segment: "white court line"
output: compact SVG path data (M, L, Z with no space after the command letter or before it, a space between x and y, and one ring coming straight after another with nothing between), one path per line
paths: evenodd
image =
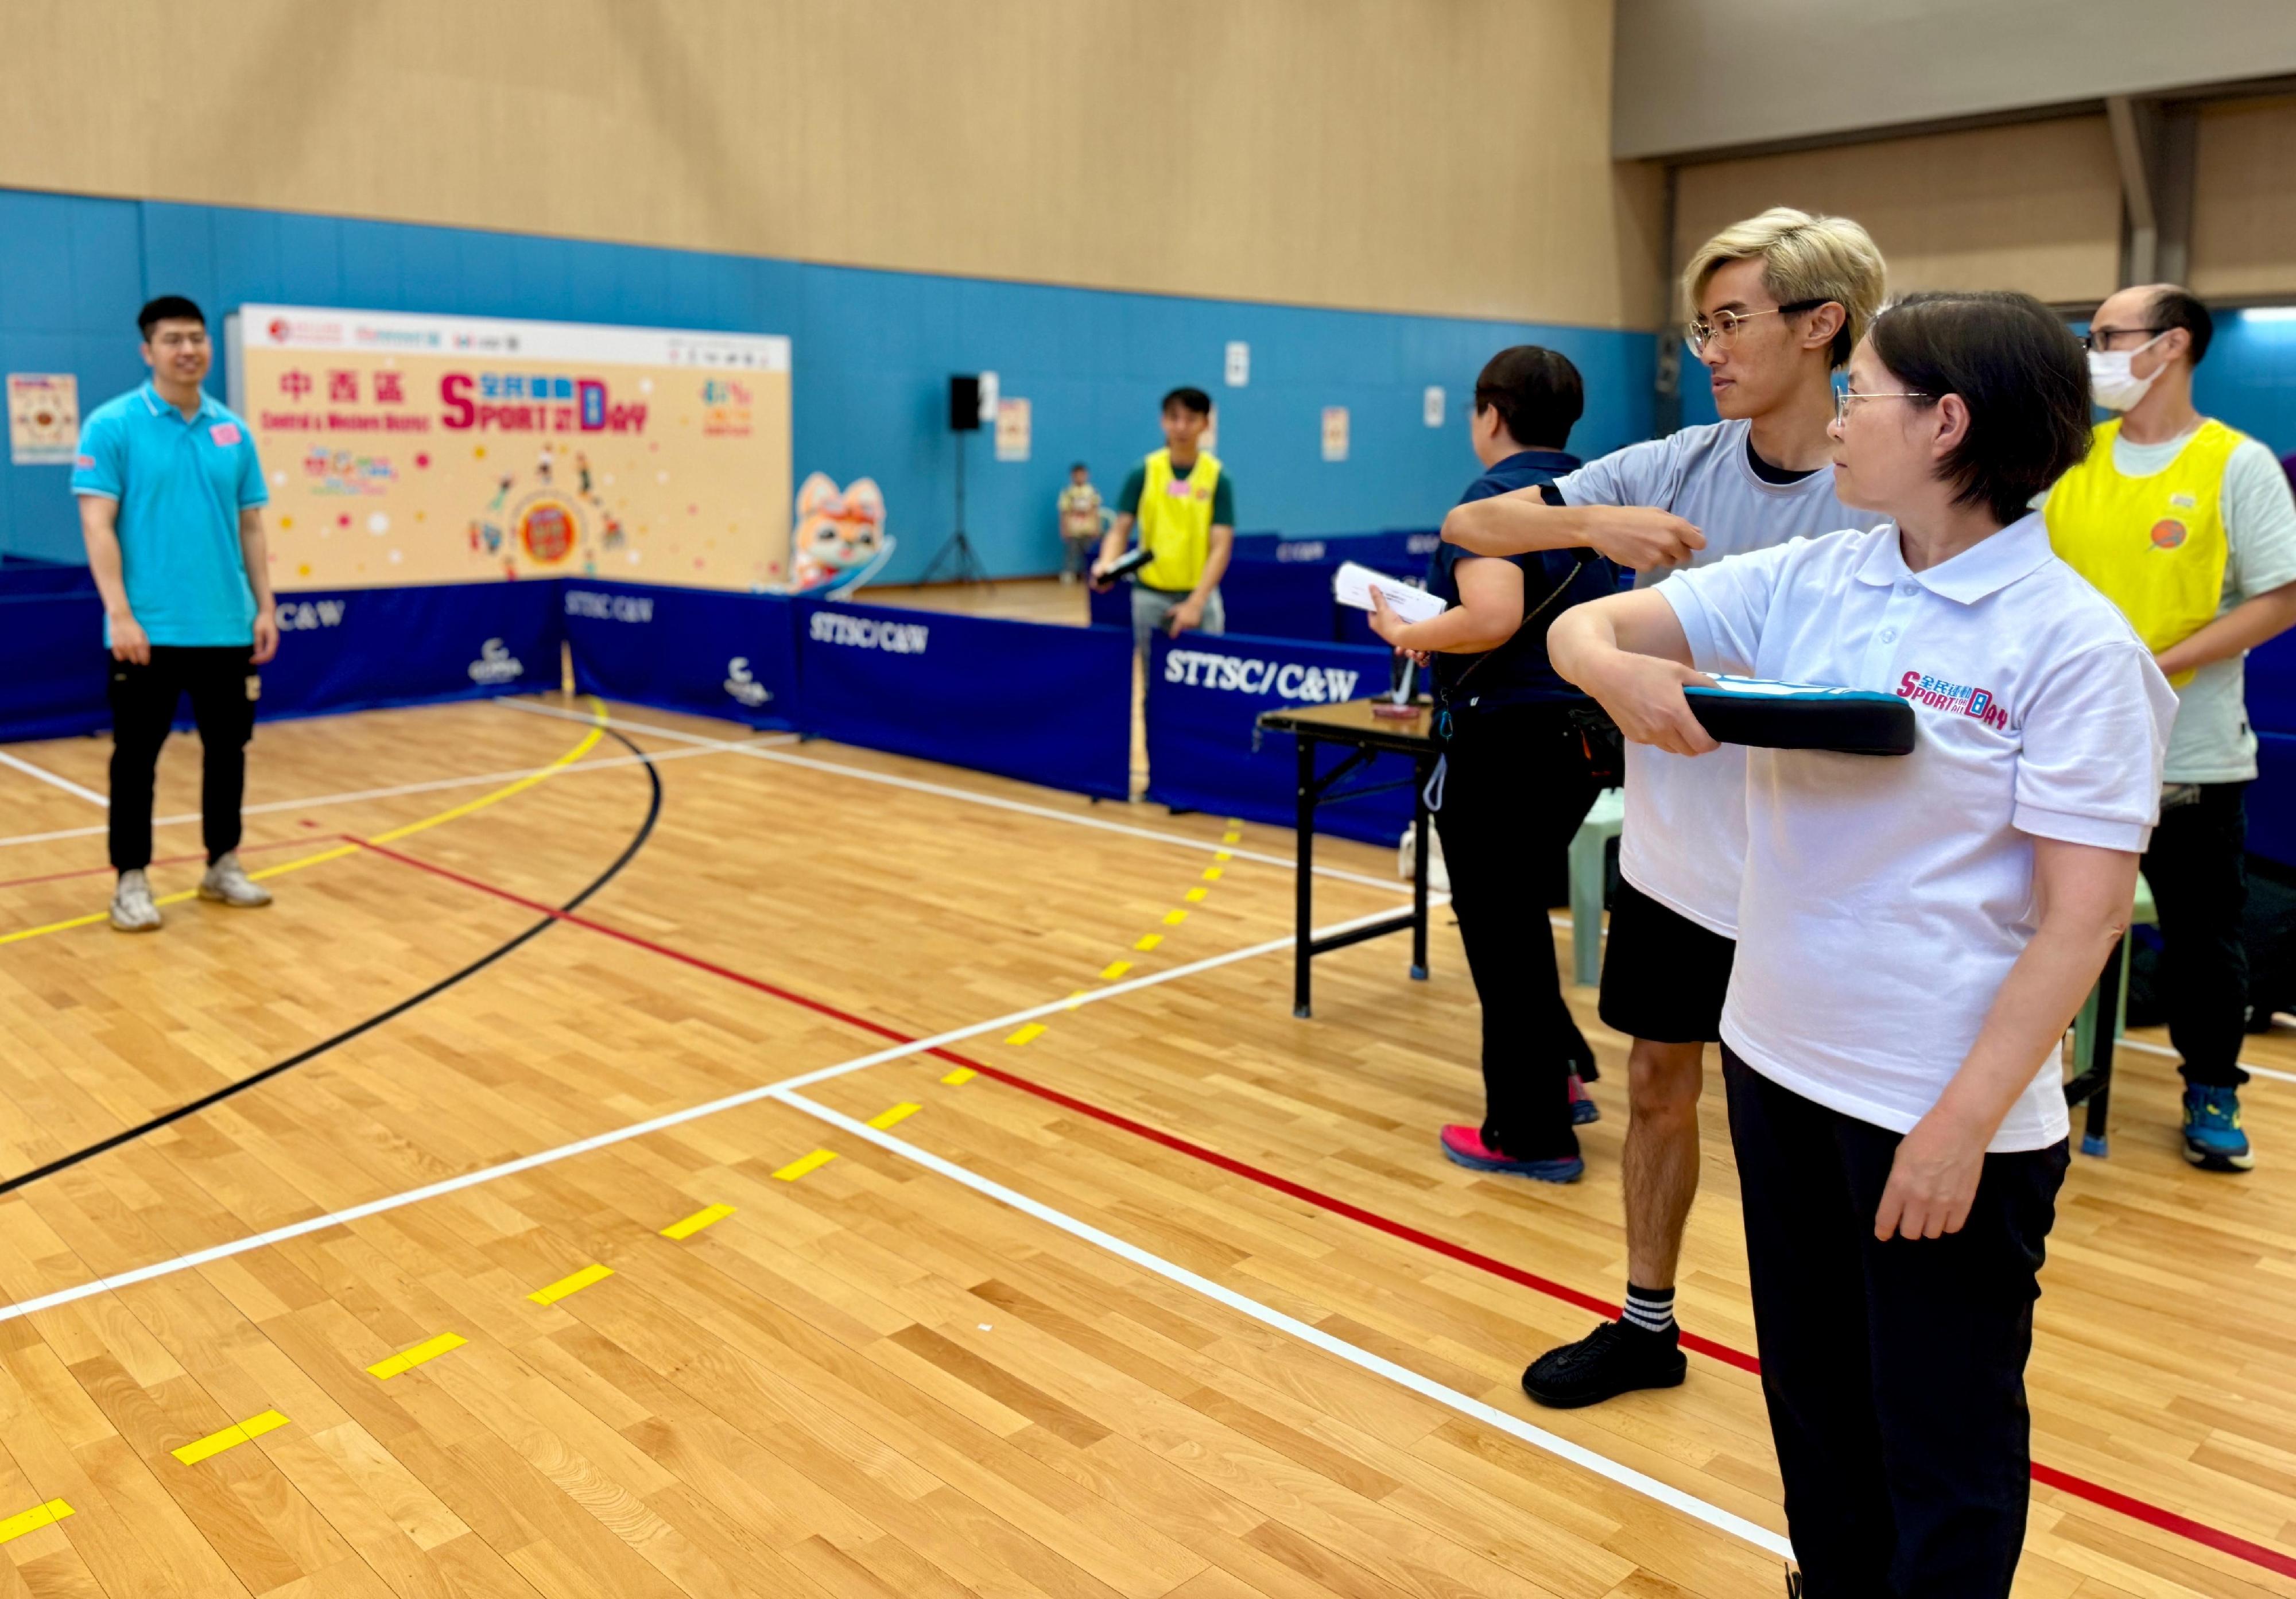
M972 791L742 744L732 744L683 731L610 716L606 726L750 754L759 758L1069 824L1204 851L1226 850L1235 857L1296 871L1296 862L1290 858L1019 801ZM1409 885L1321 865L1312 868L1316 874L1390 891L1409 893ZM537 715L587 722L589 718L580 713L504 696L488 701L495 706Z
M0 750L0 764L19 771L99 807L108 808L109 803L107 797L21 758Z
M523 779L553 772L563 775L605 770L798 741L795 734L775 734L748 742L583 761L569 767L553 766L434 779L386 787L243 806L242 816L292 811ZM0 838L0 848L97 835L107 832L102 825ZM201 820L198 812L154 818L154 827L189 824ZM2 751L0 762L14 763Z
M1342 1340L894 1136L830 1109L782 1086L775 1086L766 1096L870 1143L1322 1351L1783 1559L1792 1558L1791 1542L1774 1531L1480 1400L1449 1389L1414 1370Z
M1287 936L1088 991L1078 997L1049 1002L983 1021L887 1048L832 1066L776 1081L468 1173L0 1308L0 1323L124 1287L170 1275L525 1171L767 1098L777 1091L801 1087L1003 1029L1290 947L1294 940ZM1315 931L1317 939L1341 933L1392 914L1382 911Z

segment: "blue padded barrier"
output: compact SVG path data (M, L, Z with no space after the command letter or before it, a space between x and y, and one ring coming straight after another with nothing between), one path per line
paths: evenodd
M578 689L606 698L740 721L757 728L786 729L800 726L795 602L781 596L569 578L562 581L561 613L572 650Z
M804 726L821 737L991 772L1044 785L1111 799L1128 796L1130 775L1131 641L1128 628L1070 627L807 600L797 603L798 645Z
M1150 776L1148 798L1182 810L1204 811L1286 826L1295 823L1296 743L1288 734L1260 734L1254 723L1261 712L1290 704L1328 703L1368 696L1388 688L1390 651L1246 636L1183 635L1179 640L1152 639L1146 706ZM1412 761L1399 755L1383 754L1343 783L1343 788L1393 783L1402 785L1358 799L1326 800L1317 812L1317 832L1393 845L1413 819Z

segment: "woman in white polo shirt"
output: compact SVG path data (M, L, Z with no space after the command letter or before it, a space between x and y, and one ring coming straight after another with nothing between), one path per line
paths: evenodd
M1720 1029L1766 1393L1806 1595L1973 1599L2009 1594L2030 1497L2029 1419L2023 1389L2038 1269L2068 1153L2057 1044L2123 928L2154 812L2174 694L2125 619L2052 554L2042 521L2023 508L2086 451L2089 396L2083 352L2059 320L2026 295L1916 295L1883 313L1853 357L1835 427L1837 495L1892 521L1724 560L1652 589L1606 598L1559 618L1549 642L1556 668L1606 705L1628 737L1684 754L1714 750L1682 690L1708 670L1890 692L1914 704L1918 747L1903 759L1780 749L1751 751L1739 951Z

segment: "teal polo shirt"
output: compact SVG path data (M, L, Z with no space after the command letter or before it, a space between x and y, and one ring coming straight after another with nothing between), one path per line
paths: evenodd
M118 501L117 527L129 608L154 645L234 646L251 644L255 606L240 541L240 510L267 504L267 492L255 445L245 422L204 393L198 414L190 420L148 383L94 410L83 422L71 481L73 493Z

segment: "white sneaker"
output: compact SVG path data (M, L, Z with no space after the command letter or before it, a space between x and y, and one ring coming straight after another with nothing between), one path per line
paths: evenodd
M234 851L226 854L209 867L197 888L200 898L236 907L256 907L272 904L273 897L269 891L247 875Z
M120 873L110 909L110 921L116 930L132 932L157 931L163 925L163 916L154 902L146 873L137 868Z

